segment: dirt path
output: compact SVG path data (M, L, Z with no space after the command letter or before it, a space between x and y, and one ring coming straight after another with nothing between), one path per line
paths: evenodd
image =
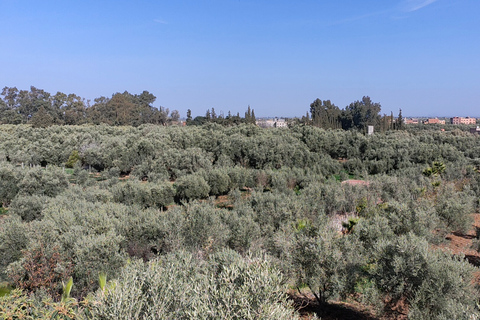
M379 320L364 306L358 303L336 302L330 302L320 306L311 294L300 295L296 290L291 290L289 293L290 299L292 299L300 314L302 320L309 320L313 318L313 314L316 314L321 320L338 320L342 319L349 320Z
M453 254L464 254L466 259L472 264L478 267L480 266L480 253L474 249L472 247L473 242L476 238L476 233L478 228L480 231L480 214L476 213L472 216L474 216L474 223L471 229L465 234L455 232L450 234L446 236L447 243L440 246L440 248L446 248L450 250Z

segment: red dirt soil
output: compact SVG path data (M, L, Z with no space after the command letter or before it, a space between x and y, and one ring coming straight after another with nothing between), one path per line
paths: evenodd
M361 185L368 186L369 184L369 182L368 181L360 180L349 179L349 180L342 181L342 184L357 185Z
M476 266L480 266L480 253L474 249L471 248L473 242L476 238L476 230L480 228L480 214L477 213L473 214L474 219L474 223L471 229L465 234L454 232L446 236L447 243L443 244L438 248L443 249L447 249L454 254L464 254L466 259L472 264Z

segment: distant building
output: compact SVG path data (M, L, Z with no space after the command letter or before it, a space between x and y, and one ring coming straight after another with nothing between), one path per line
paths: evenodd
M256 123L257 126L265 128L274 127L274 121L271 119L258 119L257 118Z
M279 128L286 127L288 126L286 120L283 118L274 118L272 119L259 119L256 121L256 125L260 127L266 128L270 128L274 127Z
M447 122L444 120L440 120L437 118L431 118L426 120L422 123L427 124L444 124Z
M285 119L276 119L275 123L275 127L279 128L286 127L287 127L287 121L286 123Z
M455 117L451 118L451 123L457 125L462 124L471 125L475 125L476 123L476 118L466 117L465 118L461 117Z
M404 120L405 124L419 124L419 120L417 119L412 118L410 119L406 119Z

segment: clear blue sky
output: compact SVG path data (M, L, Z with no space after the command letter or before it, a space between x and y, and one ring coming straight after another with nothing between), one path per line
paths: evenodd
M341 108L365 95L382 104L382 112L396 115L401 107L404 115L480 116L480 0L276 0L115 1L67 0L50 1L16 0L0 0L0 85L27 89L32 85L50 92L75 93L90 100L118 92L140 93L146 89L158 98L154 105L179 110L183 117L189 107L194 115L203 115L208 108L214 107L217 113L221 111L244 112L249 104L258 116L302 116L314 99L330 100Z

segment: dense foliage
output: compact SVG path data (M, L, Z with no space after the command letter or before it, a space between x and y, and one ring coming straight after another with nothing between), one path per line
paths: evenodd
M94 99L93 103L75 94L67 94L60 92L52 94L31 85L30 90L20 90L15 87L4 87L0 93L0 124L30 124L34 127L41 128L56 125L104 124L118 126L126 125L137 126L144 124L156 124L165 125L178 123L180 116L179 111L161 107L157 108L152 105L157 99L151 92L144 91L140 94L132 94L126 91L122 93L114 93L111 98L102 96ZM186 125L202 125L209 122L225 125L237 125L242 123L255 124L255 112L249 105L244 117L240 117L239 113L232 115L230 110L226 116L222 113L217 115L214 108L208 109L205 115L192 118L191 110L187 110Z
M60 312L86 318L105 319L109 318L250 319L291 319L297 316L285 296L287 288L311 292L321 305L335 299L354 299L387 313L403 302L411 319L470 319L480 316L473 276L476 268L460 257L437 249L447 232L463 232L472 226L472 213L479 208L480 186L479 160L480 142L478 137L451 127L446 130L399 130L368 136L356 130L335 130L303 125L280 129L262 129L253 125L225 126L209 123L204 125L187 127L144 125L133 127L99 125L33 127L29 125L0 125L0 201L8 211L0 220L0 278L17 287L12 293L0 299L0 315L49 317ZM71 298L61 300L69 277L73 279ZM352 177L363 180L360 184L341 183ZM100 273L110 280L107 284L98 281Z

